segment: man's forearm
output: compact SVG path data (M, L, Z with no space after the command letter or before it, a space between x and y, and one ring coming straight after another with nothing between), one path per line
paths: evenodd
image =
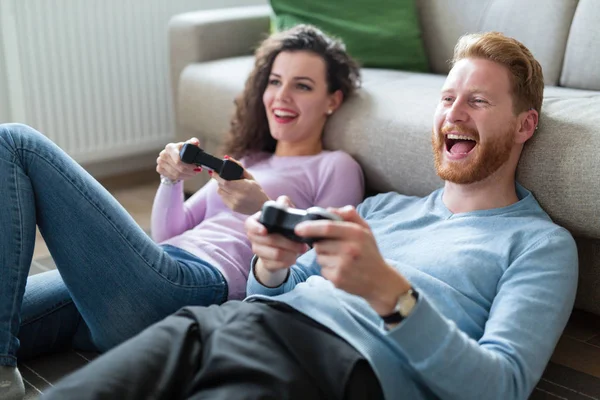
M254 273L256 278L258 282L267 287L271 288L275 288L281 285L286 281L290 271L290 268L282 269L272 272L267 269L263 266L262 260L259 257L254 267Z

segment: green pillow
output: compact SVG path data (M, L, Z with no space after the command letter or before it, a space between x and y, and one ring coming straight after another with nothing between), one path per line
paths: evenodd
M365 67L397 69L428 72L428 65L421 38L421 34L415 0L269 0L274 13L273 22L275 30L281 31L302 23L314 25L328 34L343 40L349 53Z

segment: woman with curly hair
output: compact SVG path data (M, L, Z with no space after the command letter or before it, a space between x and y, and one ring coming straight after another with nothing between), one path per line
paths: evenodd
M182 163L178 155L183 143L169 143L157 158L157 171L162 176L152 211L152 241L106 190L58 147L38 132L24 125L10 124L0 125L0 192L4 206L0 214L0 347L0 398L20 398L23 394L23 384L16 364L17 360L68 348L104 351L120 343L184 306L218 304L230 299L243 299L253 251L244 231L245 216L258 211L266 200L286 194L298 208L356 205L362 199L364 187L362 172L356 162L344 152L323 150L321 139L325 122L359 85L359 70L340 42L329 38L313 27L301 26L271 36L256 50L256 63L242 94L237 100L225 153L236 158L245 169L243 179L226 182L215 174L212 180L185 202L182 181L200 172L200 168ZM34 248L36 223L39 227L58 269L27 278ZM187 142L201 145L193 138Z

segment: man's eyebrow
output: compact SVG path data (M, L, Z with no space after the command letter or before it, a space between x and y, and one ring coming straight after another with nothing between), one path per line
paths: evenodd
M487 90L486 90L482 88L474 87L469 89L469 93L474 94L482 94L488 96L492 94Z
M474 87L468 89L468 93L472 95L473 94L480 94L488 96L492 95L489 91L482 88ZM456 92L456 90L452 88L441 88L443 89L439 92L443 94L454 93Z

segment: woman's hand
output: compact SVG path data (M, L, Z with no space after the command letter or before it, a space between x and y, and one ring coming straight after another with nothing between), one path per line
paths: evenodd
M202 171L202 169L193 164L182 163L179 153L184 144L187 143L193 144L199 147L199 140L196 138L192 138L184 142L170 143L165 146L165 149L160 152L158 157L156 171L161 175L173 181L184 180L195 176L198 172Z
M221 197L223 202L232 210L242 214L251 215L261 210L263 204L270 199L259 184L248 171L244 169L243 179L230 181L222 179L215 171L208 171L218 184L218 188L217 192ZM229 157L228 159L239 164L238 161Z

